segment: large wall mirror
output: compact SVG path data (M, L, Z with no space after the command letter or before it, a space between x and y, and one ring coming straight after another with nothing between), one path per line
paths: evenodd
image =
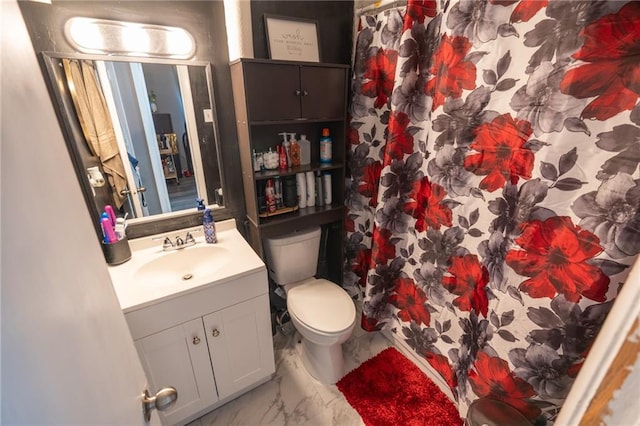
M122 216L126 214L137 222L196 211L196 199L202 199L206 205L219 206L223 204L222 176L217 154L219 152L210 64L190 61L144 58L117 57L98 55L65 55L44 52L43 57L68 136L69 148L82 185L87 193L88 204L99 212L108 204L113 205ZM203 161L201 146L206 146L209 155ZM114 134L104 138L110 124Z

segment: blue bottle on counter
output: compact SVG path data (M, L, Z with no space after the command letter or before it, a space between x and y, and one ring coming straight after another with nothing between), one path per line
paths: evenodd
M204 212L203 217L203 227L204 231L205 239L207 243L212 244L217 243L217 239L215 225L211 209L206 208Z

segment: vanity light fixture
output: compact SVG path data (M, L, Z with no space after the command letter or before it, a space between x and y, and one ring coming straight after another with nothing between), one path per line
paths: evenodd
M190 59L195 53L195 41L192 35L182 28L156 25L80 17L74 17L65 22L64 34L73 47L83 53L128 56L182 59Z

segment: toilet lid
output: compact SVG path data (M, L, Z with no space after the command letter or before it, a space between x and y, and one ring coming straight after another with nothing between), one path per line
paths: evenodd
M311 328L328 333L338 333L350 327L354 323L356 313L354 304L347 292L336 284L324 279L319 279L291 288L287 294L287 303L289 311L300 321Z

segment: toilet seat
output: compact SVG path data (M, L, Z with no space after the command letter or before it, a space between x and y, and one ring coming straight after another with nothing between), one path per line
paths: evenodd
M347 292L335 283L324 279L315 279L306 281L302 284L291 287L287 294L287 304L290 315L295 316L298 321L311 329L323 334L338 334L350 328L354 324L356 312L354 304Z

